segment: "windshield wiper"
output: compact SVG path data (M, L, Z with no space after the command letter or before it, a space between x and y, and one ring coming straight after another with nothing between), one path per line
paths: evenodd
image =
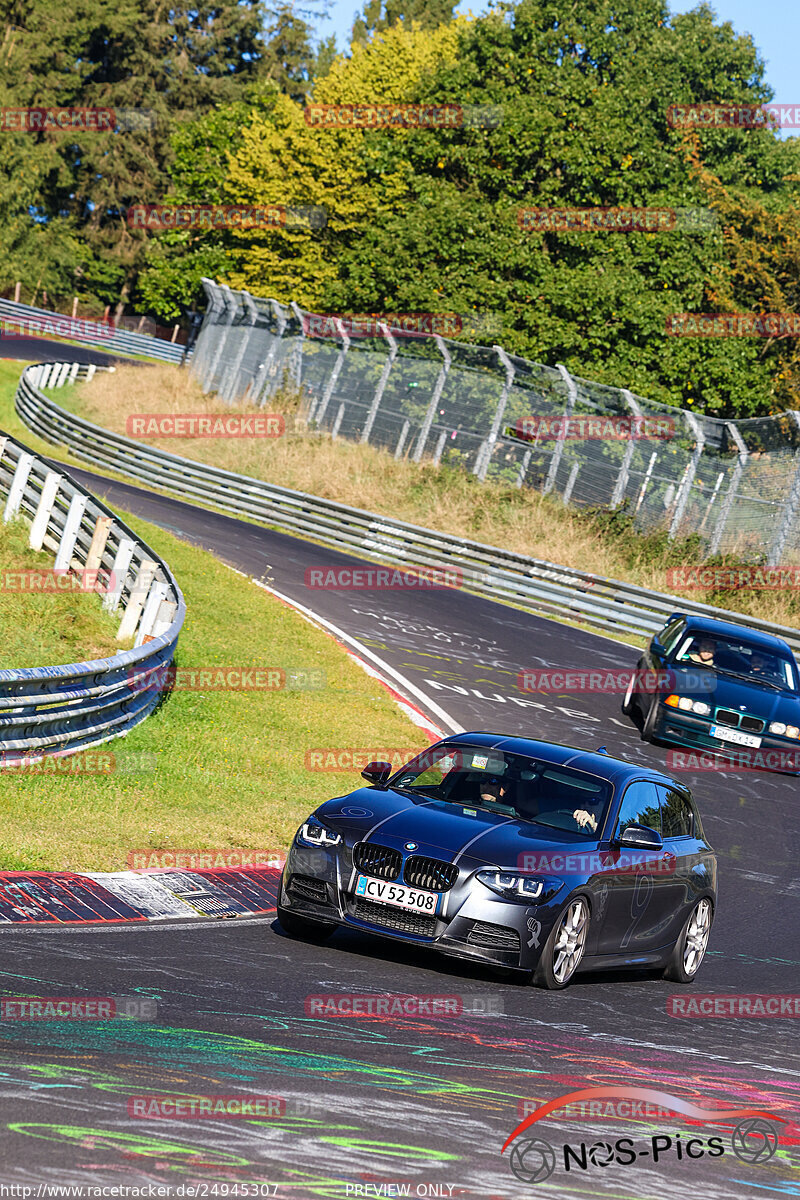
M776 690L783 691L783 687L774 681L758 675L739 672L722 668L717 668L720 673L724 675L744 680L748 682L754 682L772 687Z

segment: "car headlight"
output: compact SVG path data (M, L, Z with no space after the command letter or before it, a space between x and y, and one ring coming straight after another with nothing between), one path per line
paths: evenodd
M668 695L664 702L668 706L677 708L683 711L692 711L699 715L709 715L711 711L710 705L703 701L695 701L688 697L681 697L675 694Z
M800 738L800 728L792 725L787 725L782 722L771 722L767 730L772 734L780 735L795 739Z
M299 843L317 847L338 845L341 841L341 835L327 828L315 819L311 818L300 827L295 838Z
M496 870L483 870L476 873L480 882L496 893L505 897L530 901L542 898L546 884L543 879L521 874Z

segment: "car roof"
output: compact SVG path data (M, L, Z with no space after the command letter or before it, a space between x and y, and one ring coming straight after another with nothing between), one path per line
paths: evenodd
M555 766L567 766L602 776L616 786L623 786L629 779L642 778L677 786L686 791L686 785L663 773L638 764L633 764L607 754L567 745L488 731L467 731L462 733L450 735L443 741L450 743L460 743L466 741L470 744L527 756L548 762Z
M669 620L673 620L680 616L685 617L687 630L714 635L745 638L750 643L772 651L779 650L784 656L793 657L790 647L783 639L775 635L758 631L747 626L699 615L675 613Z

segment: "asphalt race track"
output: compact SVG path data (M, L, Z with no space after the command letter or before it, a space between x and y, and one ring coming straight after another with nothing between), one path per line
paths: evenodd
M532 1197L736 1198L798 1195L800 1062L792 1019L673 1018L666 1013L670 995L797 992L800 814L797 781L780 776L703 773L689 777L720 863L720 909L698 982L686 990L655 977L622 973L578 977L563 993L535 990L475 967L345 931L321 947L289 939L269 920L90 931L3 930L3 990L32 995L141 995L157 999L155 1022L3 1022L0 1055L3 1150L7 1184L38 1184L131 1185L199 1186L194 1195L246 1195L245 1184L264 1184L259 1193L289 1197L397 1196ZM645 745L619 711L619 696L522 696L515 683L520 667L634 666L637 653L620 642L572 629L460 591L331 592L304 586L306 567L356 563L349 556L69 467L95 494L179 534L321 615L380 656L466 729L494 729L593 747L663 766L665 750ZM550 1119L533 1129L553 1146L594 1147L586 1169L560 1164L545 1183L517 1181L499 1148L520 1120L519 1100L542 1101L577 1089L615 1083L691 1095L703 1106L759 1107L786 1118L778 1152L767 1162L741 1162L730 1149L730 1126L692 1126L679 1118ZM452 1019L307 1017L305 997L325 992L418 993L493 998L503 1014ZM177 1092L220 1096L260 1094L286 1101L277 1116L254 1119L152 1119L128 1115L130 1098ZM683 1143L723 1134L724 1155L688 1157ZM612 1142L631 1137L637 1157L633 1165L606 1165ZM663 1149L655 1162L652 1136Z

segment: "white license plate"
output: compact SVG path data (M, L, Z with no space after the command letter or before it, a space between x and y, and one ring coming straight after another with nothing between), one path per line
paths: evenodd
M439 895L409 887L403 884L393 883L359 875L356 884L355 894L373 901L434 916L437 911Z
M762 739L757 736L745 733L739 730L713 724L710 728L710 736L716 737L725 741L745 746L756 748L760 747L762 743Z

